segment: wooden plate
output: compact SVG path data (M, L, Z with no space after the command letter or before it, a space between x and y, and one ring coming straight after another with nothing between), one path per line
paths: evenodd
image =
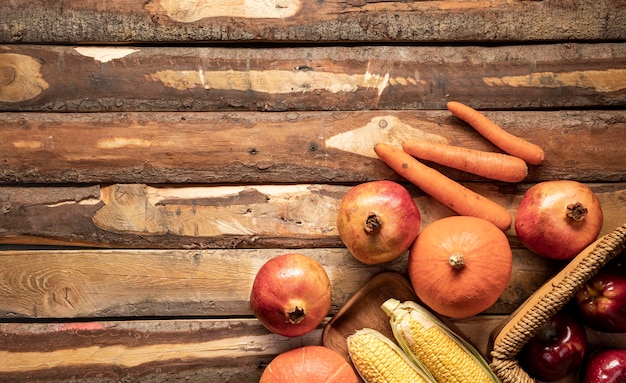
M399 273L393 272L383 272L375 276L357 291L325 326L322 335L322 344L338 352L350 361L347 349L347 337L359 329L367 327L377 330L395 342L388 316L382 311L381 306L387 299L394 298L402 301L413 301L419 304L423 304L414 291L409 281ZM477 349L476 345L446 317L441 316L424 306L453 331Z
M409 281L400 274L393 272L383 272L375 276L357 291L325 326L322 335L322 341L323 345L338 352L349 360L347 348L347 337L357 330L366 327L377 330L394 340L388 317L382 310L380 306L389 298L393 298L403 301L411 300L417 302L418 300Z

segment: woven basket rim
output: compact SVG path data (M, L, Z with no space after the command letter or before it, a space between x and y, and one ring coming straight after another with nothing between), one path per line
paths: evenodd
M530 383L535 382L521 367L515 357L523 346L540 328L544 324L570 300L578 289L603 267L607 263L626 248L626 222L623 225L598 239L579 254L555 276L548 281L530 297L500 326L492 334L491 361L490 366L503 383L514 382Z

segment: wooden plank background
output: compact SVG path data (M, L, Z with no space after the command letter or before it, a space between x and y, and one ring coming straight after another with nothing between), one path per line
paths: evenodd
M383 110L382 111L320 112L299 111L272 113L242 112L181 112L161 113L135 112L103 113L44 113L6 112L0 122L0 151L7 155L0 164L0 184L137 183L188 184L192 183L245 184L302 183L354 183L384 178L399 179L394 173L377 159L372 147L378 141L400 144L402 140L421 137L482 150L498 150L469 126L444 110ZM541 141L547 158L541 166L530 166L527 181L532 182L558 178L566 178L589 182L613 182L626 181L623 163L614 160L624 154L622 143L626 141L626 112L621 109L595 110L519 111L485 111L486 115L511 132L532 141ZM433 164L446 175L462 181L480 181L478 177Z
M98 112L103 111L213 111L236 110L269 111L402 109L443 109L446 99L455 99L481 109L523 109L611 107L620 106L626 94L625 74L626 48L620 43L546 43L541 45L463 46L315 46L223 48L219 47L146 47L132 46L114 47L14 45L0 46L0 66L5 84L0 94L0 111ZM580 66L580 59L585 59L585 66ZM565 89L569 97L561 97Z
M625 3L621 0L557 0L535 1L479 0L443 1L343 1L335 0L316 2L297 0L230 1L220 4L208 4L187 0L150 0L146 1L94 0L83 2L62 1L59 6L51 9L46 0L14 0L0 8L0 40L15 43L121 43L144 42L150 43L211 42L326 42L330 43L399 42L538 42L556 40L610 40L626 38L623 26L626 22Z
M13 0L0 6L0 335L0 382L206 382L256 382L274 355L297 346L320 343L322 326L303 337L287 338L271 334L253 317L247 300L254 275L266 259L295 250L321 261L331 278L334 296L328 321L359 288L378 272L393 271L406 276L406 256L385 265L367 266L355 261L340 241L334 223L339 202L351 185L384 178L407 184L377 159L371 148L376 141L399 145L404 139L420 137L483 150L498 150L444 108L448 99L470 104L511 132L543 146L546 162L530 167L528 178L520 184L497 183L430 163L438 170L504 205L513 214L525 190L539 181L574 178L589 185L600 198L605 216L603 234L624 223L626 205L626 0L350 1L307 2L295 0L232 1L212 4L183 0L57 2L55 8L43 0ZM506 232L514 253L514 273L508 288L495 305L482 314L453 323L486 353L489 333L564 264L539 258L520 245L512 229ZM407 185L422 213L423 225L454 213L413 186ZM593 345L625 345L625 337L589 332Z
M336 227L336 214L342 197L351 186L316 184L238 186L153 186L142 184L115 184L110 186L62 187L0 187L3 219L0 225L0 243L76 245L95 247L166 248L257 248L276 247L290 249L342 246ZM626 182L588 184L602 202L605 229L610 230L622 225L626 193ZM501 204L515 216L515 209L529 184L512 186L477 183L466 183L469 188ZM409 185L421 213L424 226L439 218L454 214L450 209ZM514 228L507 231L511 241L516 241Z

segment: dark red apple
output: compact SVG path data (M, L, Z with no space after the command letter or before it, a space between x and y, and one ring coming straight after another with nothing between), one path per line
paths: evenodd
M568 311L563 310L554 315L540 330L538 334L528 340L518 355L521 367L533 378L546 382L551 382L562 379L578 370L581 366L587 354L588 342L584 326Z
M617 333L626 332L626 268L617 263L613 262L608 264L603 268L585 284L575 295L575 300L577 304L584 324L598 331Z
M626 383L626 349L613 348L609 348L600 351L590 356L585 362L581 372L579 381L582 383Z

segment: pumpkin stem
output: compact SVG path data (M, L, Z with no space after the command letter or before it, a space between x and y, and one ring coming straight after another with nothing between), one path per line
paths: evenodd
M457 270L462 269L465 265L465 259L463 254L459 252L455 252L450 255L449 259L449 263L451 267L455 270Z
M382 225L382 222L379 216L374 212L370 212L367 217L364 224L364 230L366 234L370 234L375 232L381 229Z
M579 222L583 220L587 214L588 210L585 206L584 208L583 203L577 202L573 204L569 204L567 207L567 211L566 215L574 220L574 221Z
M292 324L297 324L304 320L305 316L305 311L304 309L297 306L295 306L295 308L291 311L285 311L284 313L286 318L286 322Z

